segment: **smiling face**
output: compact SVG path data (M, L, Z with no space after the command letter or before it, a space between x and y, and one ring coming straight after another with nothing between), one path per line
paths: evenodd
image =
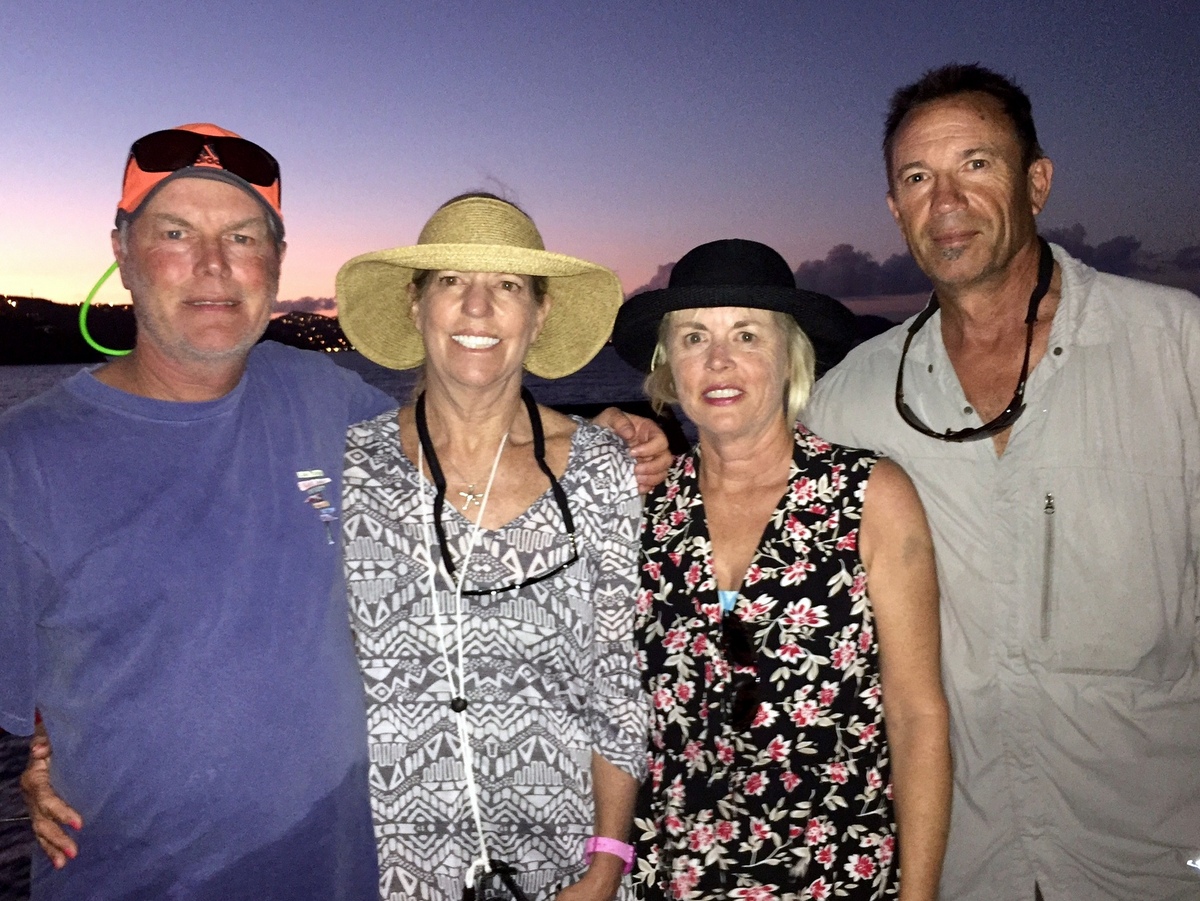
M542 330L552 300L545 296L540 302L535 298L531 278L521 274L440 270L431 272L422 291L410 285L411 313L425 347L427 376L466 387L491 388L515 381L519 385L526 352Z
M122 282L132 295L138 325L137 354L156 355L181 367L242 360L265 331L277 290L283 248L275 244L261 204L238 187L210 179L182 178L167 184L151 199L127 229L124 240L114 231L113 248L121 267Z
M895 135L890 169L888 205L916 261L940 292L951 293L983 285L1003 276L1016 254L1036 243L1036 218L1049 194L1053 168L1048 158L1037 159L1026 169L1022 164L1022 152L1012 124L998 100L984 94L968 93L926 103L915 108L903 121Z
M785 334L778 324L777 314L767 310L735 307L716 307L674 311L667 329L666 353L679 402L687 416L695 423L703 439L718 440L757 436L784 422L784 396L788 375L788 352Z

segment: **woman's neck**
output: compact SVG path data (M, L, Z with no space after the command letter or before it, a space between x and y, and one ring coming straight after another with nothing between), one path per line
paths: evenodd
M520 413L523 405L520 382L479 389L451 386L431 381L425 387L425 416L431 440L438 449L453 447L458 454L466 457L493 453L501 439L508 433L515 439L528 432L528 423Z
M702 465L700 469L700 486L711 543L714 572L719 588L732 590L741 586L772 512L786 491L793 454L792 433L782 415L756 434L723 440L716 436L701 434Z
M762 430L752 435L741 435L728 438L700 433L701 460L701 491L718 486L722 493L738 493L778 484L781 478L786 481L793 455L793 435L783 415Z

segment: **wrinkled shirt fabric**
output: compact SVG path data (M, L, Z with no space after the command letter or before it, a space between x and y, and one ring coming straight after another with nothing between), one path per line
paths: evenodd
M1025 409L1000 457L989 440L953 444L926 437L902 422L895 408L894 389L907 323L861 345L819 383L802 420L829 440L872 448L900 462L918 487L934 536L941 590L944 678L950 705L956 788L941 897L969 901L1030 901L1038 883L1046 899L1193 901L1199 897L1200 806L1200 600L1196 581L1200 551L1200 300L1187 292L1101 274L1053 246L1062 274L1062 294L1045 355L1028 378ZM905 366L904 399L931 428L958 428L982 424L964 395L942 341L939 312L915 337Z
M365 706L349 625L336 528L344 443L348 425L395 403L323 355L265 342L252 349L239 385L220 399L198 403L158 400L120 392L86 371L0 416L0 729L29 735L39 708L54 748L53 785L83 818L78 857L58 871L39 850L33 857L32 899L185 899L189 901L354 901L375 897L378 874L369 805Z

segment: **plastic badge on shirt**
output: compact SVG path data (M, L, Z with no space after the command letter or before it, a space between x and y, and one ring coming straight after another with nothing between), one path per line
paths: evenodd
M325 489L333 480L325 475L322 469L296 471L298 489L305 494L305 502L318 512L320 519L325 525L328 544L333 545L334 541L331 524L337 521L338 515L336 509L325 496Z

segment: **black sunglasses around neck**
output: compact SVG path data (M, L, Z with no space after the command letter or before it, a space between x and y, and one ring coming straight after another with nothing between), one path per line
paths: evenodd
M904 364L914 337L940 307L936 293L932 294L928 305L909 327L903 347L896 380L895 395L896 409L905 423L922 434L935 439L948 442L964 442L977 440L995 435L1012 426L1025 410L1024 395L1028 376L1031 351L1039 304L1048 292L1053 274L1054 260L1048 243L1039 237L1040 250L1038 279L1030 299L1026 319L1026 337L1022 367L1012 400L996 417L979 426L956 430L935 431L921 421L904 399L903 386Z
M533 452L538 466L549 480L551 490L562 517L571 551L569 559L544 573L504 587L461 591L463 596L483 596L518 590L546 580L566 570L580 558L575 526L565 492L546 461L544 432L536 403L527 388L521 388L521 396L529 417L533 439ZM415 413L418 436L436 488L433 517L442 562L452 582L457 573L448 545L442 520L445 505L446 481L429 434L425 410L425 396L423 392L417 399Z

